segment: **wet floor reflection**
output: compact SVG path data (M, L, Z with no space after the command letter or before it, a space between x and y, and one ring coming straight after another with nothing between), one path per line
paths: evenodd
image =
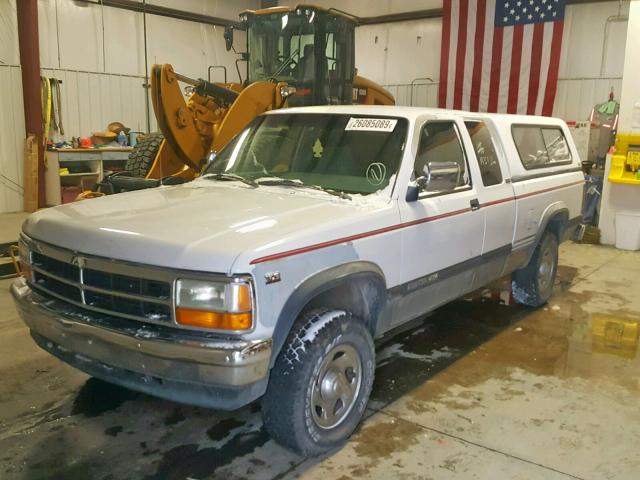
M302 460L271 442L262 428L258 402L236 412L222 412L180 405L91 379L73 395L52 400L54 406L30 416L31 429L18 429L18 435L0 436L0 450L6 451L0 460L0 478L202 478L273 478L286 472ZM548 306L534 310L513 303L507 279L464 298L448 304L419 322L411 329L381 341L377 346L376 378L369 408L379 409L410 393L460 359L473 356L473 364L454 379L440 376L440 387L434 386L421 401L433 401L446 381L468 386L491 377L499 378L502 372L515 367L541 375L622 377L627 372L638 371L638 319L625 312L593 313L583 308L589 293L575 294L568 291L577 269L560 267L555 294Z

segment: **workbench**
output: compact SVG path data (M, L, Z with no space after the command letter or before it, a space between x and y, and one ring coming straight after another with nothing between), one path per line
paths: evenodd
M132 149L128 147L115 148L108 147L96 149L78 148L51 150L46 151L46 164L45 179L46 201L47 206L53 206L72 201L79 192L86 190L91 190L95 183L103 179L105 172L124 170L125 164ZM67 168L69 173L61 174L61 169Z

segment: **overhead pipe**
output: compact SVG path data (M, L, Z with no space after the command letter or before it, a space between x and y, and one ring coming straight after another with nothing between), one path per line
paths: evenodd
M80 3L99 5L154 15L217 26L231 26L237 29L244 29L241 23L226 19L172 8L149 4L145 1L119 0L74 0Z
M244 30L242 23L219 17L212 16L166 7L150 4L143 5L147 2L128 0L74 0L79 3L102 5L142 13L161 16L217 26L231 26L236 29ZM363 25L367 25L435 18L441 18L443 14L443 8L434 8L368 17L358 17L359 23ZM620 1L618 0L566 0L567 5L590 3L601 3L605 1ZM269 0L261 0L261 5L272 6L277 2Z
M45 207L44 156L43 129L41 95L40 66L37 0L21 0L17 3L17 17L20 61L21 65L23 98L26 136L33 135L37 138L38 152L38 208ZM27 182L28 178L23 180Z

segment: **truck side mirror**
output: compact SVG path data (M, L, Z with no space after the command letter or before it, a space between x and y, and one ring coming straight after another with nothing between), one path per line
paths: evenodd
M406 196L406 201L409 202L417 201L420 193L424 191L434 192L449 191L455 189L459 184L461 173L459 164L455 162L428 162L423 169L423 175L416 178L413 184L409 186Z
M419 177L423 180L417 184L423 183L422 189L430 191L448 191L452 190L458 186L461 176L460 165L455 162L430 162L424 166L425 177Z
M224 32L223 36L225 41L226 50L229 51L232 49L233 43L233 26L228 25L224 27Z

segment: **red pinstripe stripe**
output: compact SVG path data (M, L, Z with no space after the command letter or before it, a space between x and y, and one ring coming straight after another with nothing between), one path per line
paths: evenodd
M481 204L480 206L482 207L486 207L491 206L502 203L510 202L515 200L515 197L508 197L500 199Z
M545 193L556 190L580 184L584 184L584 180L580 180L566 184L537 191L519 195L514 198L516 199L520 199L529 197L535 195Z
M390 226L337 239L308 246L290 250L252 260L250 264L256 264L279 259L328 247L346 243L371 236L377 235L416 225L449 217L454 216L471 211L470 207L463 209L437 215Z
M527 110L527 115L534 115L539 91L540 76L542 56L542 51L544 31L544 23L536 23L533 28L533 35L531 57L531 65L529 77L529 86Z
M442 43L440 65L440 74L439 97L438 106L441 108L446 108L447 90L448 68L450 48L451 7L451 0L444 0L443 7L443 26Z
M486 0L478 0L477 5L476 25L474 47L474 58L470 102L470 110L476 112L479 108L479 104L481 80L481 76L483 57L486 10Z
M507 113L517 113L518 107L518 97L520 85L520 72L522 56L522 49L524 29L524 25L518 25L514 27L513 34L512 53L509 80Z
M454 98L453 109L462 109L462 100L464 80L465 60L465 55L464 53L467 47L467 32L468 10L468 0L460 0L460 6L458 28L458 33L455 77Z
M292 256L338 245L373 236L438 220L470 212L471 208L466 208L398 224L374 230L311 245L289 250L266 256L257 258L250 262L251 265L272 261ZM513 197L508 197L483 204L480 206L485 207L515 200L583 183L583 180L574 182L529 193Z

